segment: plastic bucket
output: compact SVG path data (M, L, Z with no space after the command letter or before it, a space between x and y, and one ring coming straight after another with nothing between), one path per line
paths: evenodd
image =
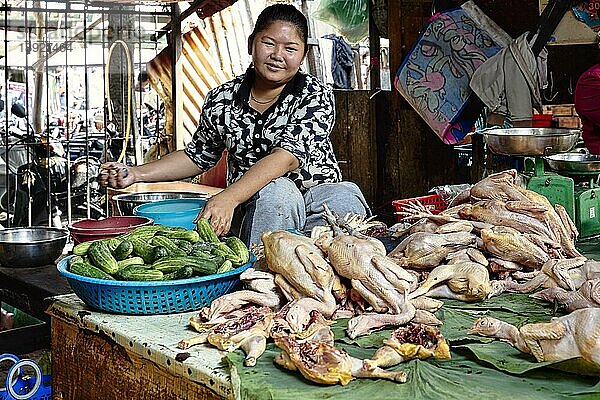
M173 227L180 227L188 229L195 229L194 220L200 212L207 201L203 199L172 199L144 204L135 207L133 212L135 215L147 217L153 219L155 224L163 225Z

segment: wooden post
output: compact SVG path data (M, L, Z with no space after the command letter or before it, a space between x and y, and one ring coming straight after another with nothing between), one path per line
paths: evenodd
M392 90L390 95L389 116L391 122L385 136L385 148L386 156L383 181L387 183L383 190L384 199L390 201L394 199L411 197L425 194L432 186L453 183L455 167L452 148L444 144L431 130L414 110L403 100L398 91ZM390 51L390 72L393 77L407 53L417 39L420 31L426 24L431 15L430 2L419 0L388 1L388 27Z
M320 52L318 44L318 38L314 37L315 32L315 28L313 19L308 17L308 5L306 0L302 0L301 5L301 9L303 13L307 16L308 20L308 26L309 38L313 39L317 41L317 45L313 45L309 44L308 47L306 59L309 71L309 73L315 75L320 81L324 82L324 78L322 73Z

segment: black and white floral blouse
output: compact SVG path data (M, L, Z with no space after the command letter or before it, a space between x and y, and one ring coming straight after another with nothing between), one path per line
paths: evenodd
M317 184L341 181L341 173L337 163L329 136L335 121L334 97L332 91L314 77L299 72L285 87L275 104L262 114L251 108L248 103L251 84L254 78L254 70L250 67L246 73L212 90L207 94L198 126L192 140L185 149L186 153L204 172L215 165L224 149L228 148L228 184L235 182L252 166L260 159L270 154L274 148L282 148L292 153L299 161L299 168L286 174L303 192Z

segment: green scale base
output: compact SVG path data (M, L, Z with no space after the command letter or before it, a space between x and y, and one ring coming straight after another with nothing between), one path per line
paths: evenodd
M527 185L526 188L546 197L552 205L559 204L563 206L574 221L575 217L575 188L574 179L553 173L546 173L542 176L532 176L526 177L527 181Z
M525 176L526 188L546 197L552 205L561 204L566 210L578 229L581 239L600 234L600 187L595 187L594 179L598 173L567 173L578 178L578 180L589 178L589 184L576 184L572 177L544 171L542 159L537 158L534 165L529 164Z

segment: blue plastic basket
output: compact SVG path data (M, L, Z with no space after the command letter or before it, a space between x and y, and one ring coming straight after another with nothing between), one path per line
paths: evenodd
M103 311L122 314L150 315L155 314L165 314L197 310L208 305L217 298L234 290L239 283L239 275L254 263L256 257L251 253L249 262L233 270L224 273L192 278L169 281L112 281L90 278L71 273L67 269L70 256L63 259L58 263L57 268L60 274L65 277L76 295L89 306Z

